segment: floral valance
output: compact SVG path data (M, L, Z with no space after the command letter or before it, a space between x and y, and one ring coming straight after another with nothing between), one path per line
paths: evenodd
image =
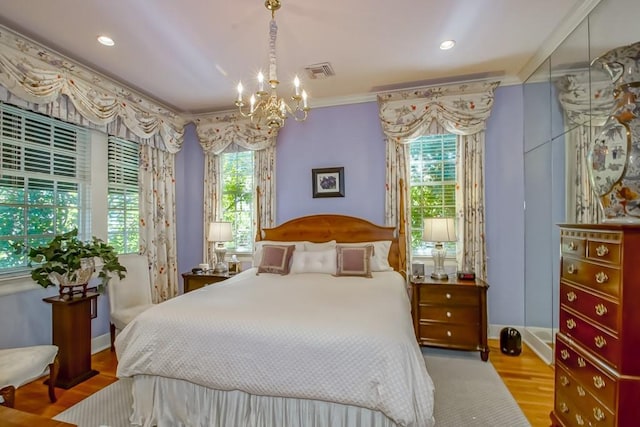
M234 144L247 150L261 150L270 147L275 146L276 140L277 132L265 127L254 125L249 119L245 118L234 112L228 112L204 116L200 116L194 119L197 129L197 133L202 147L205 152L217 155L222 153L230 146Z
M26 101L37 104L46 104L56 101L62 94L69 98L79 113L88 120L99 125L106 125L118 119L139 138L149 139L159 134L168 152L178 152L182 146L185 121L182 117L155 103L76 63L26 39L0 25L0 84L10 92Z
M615 101L613 93L614 87L611 81L606 75L602 75L592 70L579 72L563 76L556 81L556 86L558 89L558 98L568 120L574 124L584 124L594 126L603 126L614 107Z
M435 120L448 132L459 135L469 135L485 130L485 120L489 117L494 100L494 91L500 82L474 82L436 87L429 87L404 91L398 91L378 94L379 114L384 132L387 137L400 141L417 134L423 129L429 126Z

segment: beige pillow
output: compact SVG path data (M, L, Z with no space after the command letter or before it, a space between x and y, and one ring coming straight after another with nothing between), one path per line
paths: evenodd
M284 275L289 274L291 258L296 247L295 245L264 245L262 248L262 253L261 260L256 275L260 273L270 273Z
M375 247L371 244L360 246L349 246L337 245L336 249L337 253L337 265L336 276L351 276L372 277L371 270L371 259L374 248Z

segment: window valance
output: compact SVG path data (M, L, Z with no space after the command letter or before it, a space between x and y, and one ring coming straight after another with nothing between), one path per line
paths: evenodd
M157 135L161 137L167 151L175 153L180 150L183 140L185 119L150 100L68 59L9 30L0 25L0 85L16 96L34 104L46 104L54 102L63 94L72 102L78 113L93 123L100 125L107 125L119 119L131 132L140 138L151 139Z
M267 127L256 126L249 119L242 117L237 113L229 112L224 113L217 113L212 115L200 116L194 119L197 129L197 134L203 149L206 153L218 155L224 152L230 145L234 144L248 150L256 151L275 146L276 140L277 132L271 130Z
M404 91L397 91L378 94L379 115L384 133L389 138L398 142L417 134L424 128L428 127L434 119L448 132L459 135L472 135L485 129L485 123L490 114L494 99L494 91L500 82L474 82L434 87L429 87Z
M594 72L585 71L563 76L556 81L556 86L558 89L558 98L561 105L569 122L575 124L584 124L592 126L603 126L608 118L615 105L615 101L613 93L614 87L610 78L603 74L602 76Z

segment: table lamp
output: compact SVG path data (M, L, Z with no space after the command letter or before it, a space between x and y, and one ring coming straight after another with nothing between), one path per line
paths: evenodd
M432 250L432 256L434 263L434 270L431 275L431 278L440 280L443 279L448 279L448 275L445 271L444 266L444 262L446 255L446 250L442 242L456 242L455 223L455 218L424 218L423 223L423 229L422 240L428 242L434 242L435 246Z
M227 265L225 262L226 249L223 242L225 242L233 240L232 231L232 227L230 222L213 222L209 224L207 240L210 242L214 242L214 250L216 257L216 261L214 269L214 273L224 273L228 271Z

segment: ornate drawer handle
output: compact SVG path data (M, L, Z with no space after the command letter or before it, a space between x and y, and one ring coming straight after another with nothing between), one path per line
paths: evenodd
M584 368L586 365L586 363L582 357L579 357L577 361L578 366L582 368Z
M605 413L599 407L595 407L594 409L593 407L593 412L594 418L598 421L603 421L605 418Z
M573 302L577 300L577 295L572 291L571 291L567 293L567 299L569 302Z
M572 318L566 321L567 328L571 330L572 329L574 329L577 325L574 319Z
M576 420L577 424L581 426L584 425L584 421L581 415L577 414L576 415Z
M606 383L602 377L598 375L594 376L593 377L593 382L594 386L598 389L601 389L605 387L606 385Z
M602 336L599 335L594 338L595 345L599 348L602 348L606 346L607 344L606 339Z
M569 411L569 409L565 402L563 402L559 404L561 412L566 413L570 412Z
M451 297L452 297L450 293L448 293L445 295L447 299L451 299Z
M569 250L573 251L577 250L577 246L575 242L571 241L570 243L569 241L568 248Z
M449 319L452 315L451 312L447 312L446 315Z
M563 386L567 387L565 386L569 385L570 381L569 380L566 376L562 375L560 378L560 381L562 385Z
M608 281L609 278L608 277L603 271L599 272L595 275L595 279L598 284L602 284Z
M575 274L577 272L577 268L572 264L570 264L567 268L567 273L570 274Z
M563 360L567 360L570 356L570 355L568 351L569 350L563 349L561 351L561 357Z
M580 386L577 386L577 390L578 394L580 397L584 397L586 394L585 390Z
M601 257L606 256L609 252L609 251L607 246L603 244L604 245L601 245L596 248L596 252L597 256Z
M595 306L595 311L598 316L602 316L606 314L607 314L608 311L605 305L601 303Z

